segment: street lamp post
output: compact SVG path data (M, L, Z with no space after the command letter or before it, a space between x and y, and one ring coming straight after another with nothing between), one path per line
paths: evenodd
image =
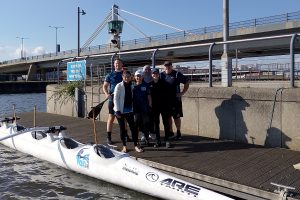
M77 55L79 58L80 54L80 14L84 15L87 13L83 10L80 11L80 7L78 7L78 44L77 42L78 46L78 49L77 47L78 51L78 55Z
M20 43L22 44L21 49L21 59L25 58L24 57L24 39L28 39L30 38L20 37L17 36L16 38L21 39L22 42Z
M228 41L229 35L229 0L223 0L223 41L225 42L223 45L223 53L221 59L221 75L222 73L221 82L222 86L227 87L231 87L232 85L232 58L229 56L228 51L228 44L225 43Z
M59 28L63 28L65 27L53 26L48 26L51 28L55 28L56 34L56 55L57 57L58 49L57 36L57 31Z

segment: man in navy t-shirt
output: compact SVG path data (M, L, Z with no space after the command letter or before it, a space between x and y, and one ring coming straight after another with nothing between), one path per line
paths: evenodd
M103 86L103 91L106 96L106 98L109 98L108 107L109 113L107 123L107 142L108 144L112 144L111 136L112 128L115 117L113 107L114 107L113 102L113 93L116 85L122 81L123 65L123 63L121 59L117 58L114 62L114 71L113 71L106 75L105 80Z
M183 117L182 104L181 97L185 94L189 87L189 80L180 72L173 69L172 62L168 61L167 60L164 64L165 69L161 74L161 79L164 80L166 89L166 95L168 99L168 102L170 102L171 110L171 114L174 120L177 130L177 134L176 138L181 140L181 117ZM182 91L180 91L180 84L183 84L184 86ZM170 120L170 129L172 122L170 118Z

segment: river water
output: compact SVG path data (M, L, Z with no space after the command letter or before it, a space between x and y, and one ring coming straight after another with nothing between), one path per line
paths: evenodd
M32 93L28 94L1 94L0 97L0 116L6 116L11 115L12 117L13 109L13 104L15 104L17 113L33 111L34 107L35 106L36 106L38 111L41 112L46 112L46 94L44 93Z
M155 198L130 190L107 183L96 179L72 172L47 162L8 148L0 144L0 200L17 199L23 200L32 199L61 199L65 200L82 199L117 200L155 200ZM17 113L32 111L35 104L38 111L41 112L46 112L46 95L42 93L36 94L10 94L0 95L0 116L11 116L13 104L17 105L16 106Z

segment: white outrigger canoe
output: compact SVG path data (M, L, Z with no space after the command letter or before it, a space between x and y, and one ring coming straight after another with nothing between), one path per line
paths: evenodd
M121 186L143 193L163 199L178 200L227 200L232 199L225 196L179 179L143 164L130 157L129 154L123 153L107 147L103 145L98 145L82 144L70 138L63 137L63 127L47 127L25 128L18 125L12 122L14 118L6 118L0 120L0 143L11 148L55 164L67 169ZM52 133L56 131L61 132L57 136Z

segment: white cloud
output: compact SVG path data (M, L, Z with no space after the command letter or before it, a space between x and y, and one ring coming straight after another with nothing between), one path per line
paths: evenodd
M37 46L39 47L35 47L32 51L31 53L34 57L36 55L40 55L45 54L45 50L44 47L40 46Z
M21 54L22 48L21 46L14 50L14 53L10 53L12 54L10 56L14 58L12 59L17 59L21 58ZM23 57L25 57L29 56L28 53L28 51L25 47L23 50Z
M22 48L20 47L16 49L15 50L13 56L13 57L18 58L22 57L21 56L21 52Z
M8 46L4 45L0 45L0 62L3 61L7 60L20 59L21 57L21 52L22 48L21 46L16 48L17 47ZM24 52L23 55L25 57L40 55L45 54L45 48L42 46L38 46L31 50L26 48L23 49Z

